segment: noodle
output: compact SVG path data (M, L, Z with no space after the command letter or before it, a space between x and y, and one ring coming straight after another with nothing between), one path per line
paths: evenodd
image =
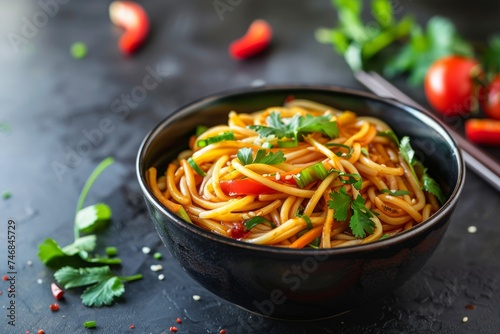
M228 112L228 125L219 125L209 128L197 137L193 136L189 142L189 147L167 166L164 175L158 175L154 167L147 171L147 184L156 198L171 211L191 220L193 224L218 234L254 244L293 248L335 248L369 243L401 233L428 219L439 209L440 204L435 193L422 188L421 178L426 168L415 168L400 151L399 143L386 133L392 131L388 124L374 117L359 117L351 111L343 112L317 102L305 100L292 100L284 106L270 108L252 113Z

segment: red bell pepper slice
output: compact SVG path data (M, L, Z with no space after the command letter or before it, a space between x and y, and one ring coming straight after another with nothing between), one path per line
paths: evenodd
M467 137L470 141L478 144L495 145L500 145L500 120L486 119L467 119L465 125L465 132Z
M125 32L119 40L119 49L125 54L131 54L137 50L143 43L146 39L148 35L150 27L149 18L145 10L140 4L130 1L114 1L109 8L109 13L111 21L116 25L125 29Z
M220 185L223 192L229 196L253 195L266 194L270 194L277 193L277 191L262 184L252 179L248 178L247 179L225 180L220 182Z
M272 37L272 28L265 20L255 20L249 27L249 29L243 37L231 43L229 47L229 53L234 59L241 60L251 57L265 50L270 44Z
M260 183L250 178L245 179L225 180L220 182L221 189L226 195L231 196L253 195L257 196L261 194L274 194L280 192ZM281 177L280 181L275 181L275 177L273 175L273 182L280 183L297 186L296 182L294 178L289 178Z

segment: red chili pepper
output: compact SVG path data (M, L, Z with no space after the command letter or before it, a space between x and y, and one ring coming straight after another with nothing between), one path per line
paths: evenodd
M225 329L221 329L219 333L220 334L226 334L226 330Z
M59 300L63 298L64 294L64 290L63 290L58 286L54 283L51 283L51 290L53 295L56 300Z
M58 311L59 309L59 305L56 303L52 304L50 304L50 307L49 305L51 311Z
M178 317L176 320L176 322L180 324L181 322L182 324L182 319Z
M149 33L150 27L149 19L147 14L143 7L139 4L131 1L115 1L110 4L109 11L111 21L116 25L125 29L125 32L119 40L119 49L125 54L131 54L137 50L143 43L146 39Z
M133 324L128 327L131 329L135 329L135 324L134 326Z
M39 329L41 330L38 330L37 334L45 334L45 331L43 329Z
M229 233L232 239L238 239L236 240L244 238L250 233L241 222L234 222L234 225L230 228Z
M479 144L496 145L500 145L500 120L486 119L467 119L465 125L465 132L468 139L472 142Z
M229 53L234 59L241 60L251 57L265 50L270 44L272 37L272 28L265 20L255 20L249 27L249 29L243 37L231 43L229 47Z
M174 326L171 326L170 329L171 332L177 332L178 329Z
M10 278L6 275L5 275L2 277L3 281L6 281Z

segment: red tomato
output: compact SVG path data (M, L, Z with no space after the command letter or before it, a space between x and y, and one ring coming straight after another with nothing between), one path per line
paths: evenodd
M486 100L484 102L483 107L486 114L489 117L500 120L500 75L497 75L492 81L488 87L487 90Z
M481 72L479 63L473 59L454 55L441 58L434 62L429 69L425 78L424 87L426 96L431 106L439 112L447 116L461 115L468 114L475 103L474 90L474 76L478 76Z

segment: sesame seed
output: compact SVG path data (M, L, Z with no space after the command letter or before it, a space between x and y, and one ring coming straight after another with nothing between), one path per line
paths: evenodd
M414 204L416 203L416 199L414 198L412 198L411 203Z
M37 283L40 284L44 283L43 282L43 280L41 279L37 279Z
M193 300L197 301L201 300L201 297L198 295L194 295L192 296Z
M28 266L32 266L32 264L33 264L31 260L28 260L27 263Z
M469 226L467 230L469 234L470 233L472 234L477 232L477 227L475 226Z
M466 315L464 318L463 316L462 322L465 323L468 321L468 317Z
M279 172L277 172L275 178L277 179L275 180L280 180L280 176Z
M151 250L149 247L145 246L143 248L142 246L142 251L144 254L148 254L152 251Z
M150 267L151 271L157 272L158 271L162 270L163 268L161 264L156 264L158 265L151 265Z
M254 217L256 215L255 212L251 211L249 211L248 214L250 217Z
M163 274L159 274L158 276L158 280L164 280L165 279L165 275Z
M289 180L294 176L290 175L286 175L285 178L287 180Z

